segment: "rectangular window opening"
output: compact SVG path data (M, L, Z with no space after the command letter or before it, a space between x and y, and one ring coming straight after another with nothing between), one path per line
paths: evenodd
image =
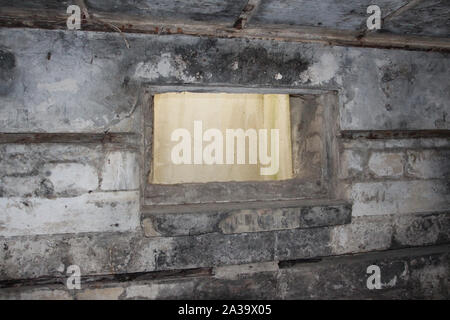
M293 156L291 136L291 97L287 94L268 94L202 93L180 92L155 94L153 104L153 156L149 184L170 184L245 181L272 181L293 179L296 171L293 166L297 160Z

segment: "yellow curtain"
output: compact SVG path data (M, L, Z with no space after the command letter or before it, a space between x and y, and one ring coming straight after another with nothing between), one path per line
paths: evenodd
M161 184L170 184L196 182L227 181L251 181L280 180L292 178L292 162L289 95L281 94L240 94L218 93L195 93L183 92L158 94L154 96L154 135L152 172L149 178L150 183ZM206 164L199 152L208 153L208 145L213 141L217 142L215 138L205 142L205 132L210 129L214 129L215 137L220 133L222 137L222 160L223 164ZM249 137L245 137L245 164L238 164L238 139L234 139L234 150L227 150L227 129L232 130L241 129L252 137L256 131L257 142L251 142ZM182 142L184 147L189 144L190 151L185 154L181 151L180 155L186 156L190 154L190 163L175 164L172 156L179 156L173 149ZM271 149L276 137L272 137L272 129L277 129L279 146L278 154L271 154ZM186 141L176 134L178 129L184 129L184 133L189 133L190 141ZM271 157L270 164L261 163L261 151ZM267 150L261 150L261 135L267 137ZM235 158L233 164L227 163L227 152L234 152ZM253 150L257 156L256 164L251 162L250 155ZM172 141L171 137L174 132L178 140ZM262 173L266 167L266 175ZM273 161L279 161L277 166ZM272 166L273 171L267 170ZM212 156L217 156L214 151Z

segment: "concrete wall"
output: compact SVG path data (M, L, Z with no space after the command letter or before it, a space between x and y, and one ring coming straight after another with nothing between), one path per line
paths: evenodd
M118 34L14 29L0 29L0 133L0 152L0 279L5 286L12 283L64 278L66 266L79 265L85 277L116 274L143 273L261 263L248 281L254 283L277 262L412 247L445 245L438 251L446 253L450 239L450 142L449 137L389 139L340 139L336 142L339 152L334 164L338 167L335 197L353 205L340 207L344 213L323 217L323 212L337 212L316 208L328 205L321 201L297 204L291 221L274 228L258 219L236 219L225 229L219 227L230 221L229 209L210 209L202 213L181 206L157 219L155 211L145 215L141 212L143 136L145 124L142 120L152 86L272 87L318 94L337 92L339 116L337 122L341 130L450 130L449 53L334 47L310 44L233 39L209 39L179 36L125 35L132 48L126 48L123 38ZM448 253L431 263L439 272L420 271L406 297L448 297ZM116 297L194 297L182 291L184 281L171 284L172 292L166 296L157 294L160 284L144 284L142 289L115 289ZM327 297L326 291L305 292L298 287L285 287L281 297ZM357 283L363 287L354 296L366 297L365 272L344 281L338 274L322 281ZM197 297L212 297L236 284L214 282ZM55 297L61 289L61 296L77 297L60 288L34 297ZM9 289L2 289L3 297L31 297ZM299 223L296 218L310 216L312 221ZM250 213L265 209L272 214L276 209L253 208ZM277 285L264 278L264 284L270 288ZM432 257L434 252L420 252L421 256ZM427 277L439 284L431 287ZM362 262L357 269L362 271L366 262ZM414 259L405 258L410 266Z

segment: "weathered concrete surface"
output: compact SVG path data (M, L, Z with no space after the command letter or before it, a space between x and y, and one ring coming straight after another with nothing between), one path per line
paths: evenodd
M74 197L51 199L32 198L28 199L11 197L7 198L0 198L0 210L2 214L0 220L0 236L7 237L22 235L29 235L84 232L128 231L135 230L140 226L139 211L139 193L134 191L122 191L124 192L92 193Z
M450 23L448 18L450 14L450 3L446 0L429 0L427 1L422 1L412 8L406 11L402 14L389 20L384 24L383 28L390 32L401 34L411 34L433 36L446 37L450 37Z
M172 85L285 88L290 89L314 89L316 93L338 92L341 129L351 130L396 129L450 129L449 115L450 85L447 71L450 66L449 54L440 53L329 47L321 45L235 39L211 39L177 36L125 35L131 46L128 50L120 34L10 29L0 29L0 131L14 133L45 132L81 134L83 143L26 143L0 144L0 280L63 276L65 267L74 264L79 265L84 275L121 274L266 262L314 258L342 254L450 243L448 164L449 139L403 139L342 141L339 185L328 180L326 185L335 187L338 195L354 203L352 224L330 226L330 216L320 213L311 221L299 221L293 212L278 212L278 220L252 219L254 213L240 212L221 225L209 216L202 220L196 215L177 220L173 228L157 223L141 221L150 238L146 238L140 227L139 199L141 155L138 145L101 142L85 143L89 133L136 133L136 140L142 132L142 111L148 110L149 86ZM189 278L181 288L174 283L143 285L136 283L128 288L84 292L86 298L101 295L120 298L172 297L174 290L187 297L200 285L199 297L219 296L221 281L196 285ZM195 190L189 185L164 190L180 203L180 199L198 201L229 200L229 187L213 184ZM252 286L251 280L235 280L224 296L238 291L245 297L271 297L276 279L263 277L253 291L243 289ZM316 198L329 195L323 185L295 183L280 185L273 197L281 200L288 194L305 197L313 193ZM422 281L436 284L447 264L437 259L428 278L422 273L405 296L422 295ZM254 183L234 184L238 195L233 201L248 200L247 189L263 199ZM167 195L151 187L146 200L167 204ZM295 287L288 290L281 297L302 296ZM54 297L72 298L62 291L55 290ZM345 285L359 281L349 277ZM309 278L299 282L315 285ZM302 222L315 228L302 229ZM326 221L315 225L319 216ZM272 230L280 226L289 230ZM213 227L214 232L202 234Z
M0 144L0 236L7 236L88 232L131 231L140 227L139 195L139 167L136 152L120 150L121 146L92 144L44 144Z
M450 239L450 220L449 211L402 215L364 216L352 218L352 224L334 227L331 231L331 239L334 254L354 253L385 250L413 246L419 246L432 245L438 243L448 243Z
M449 153L450 143L450 139L390 139L372 140L359 139L355 140L340 140L341 149L340 154L340 163L339 178L343 180L353 181L377 181L389 179L407 180L412 179L438 179L447 180L449 173L450 157Z
M238 19L243 9L246 13L251 12L250 26L270 25L274 24L291 25L306 27L315 27L321 30L331 29L356 31L366 29L367 7L375 3L368 0L351 1L327 0L318 1L310 0L291 0L287 1L269 0L260 1L260 6L244 8L248 1L244 0L198 0L194 2L183 0L168 0L160 1L142 0L138 1L124 0L84 0L88 13L93 14L127 15L133 17L142 17L150 20L163 19L167 21L200 22L212 23L232 27ZM382 25L382 31L397 34L447 37L450 33L450 26L448 22L450 7L447 0L426 0L418 4L396 16L386 19ZM53 10L64 15L68 6L73 3L69 1L43 0L0 0L0 7L14 8L24 10L30 9L47 10ZM411 1L403 0L380 0L375 4L380 7L382 17L386 17Z
M268 209L252 210L241 210L236 212L232 212L224 219L219 223L219 227L223 233L257 232L281 229L293 229L305 227L314 227L325 226L349 223L351 215L351 205L345 205L341 206L323 206L300 208L290 208Z
M351 217L351 203L339 203L331 201L313 204L303 201L279 201L277 202L249 203L218 205L202 205L192 209L187 206L179 208L174 212L162 205L157 212L144 212L143 226L146 236L170 236L193 235L217 232L226 234L252 232L256 232L302 228L307 228L329 226L350 223Z
M106 156L101 174L102 181L100 187L103 190L135 190L139 189L140 178L139 175L140 172L139 167L139 160L136 153L119 151L109 152Z
M280 282L285 284L280 292L283 299L366 299L446 299L449 295L449 247L442 247L443 252L426 256L418 253L425 249L418 249L416 254L414 250L394 251L384 253L356 255L357 256L325 259L317 263L300 264L281 270ZM377 265L381 272L381 290L367 290L367 267L371 265Z
M71 50L85 41L81 39L76 40L77 36L68 42L56 40L53 45L49 42L45 44L41 43L31 44L28 37L21 39L22 44L19 52L27 47L32 50L20 57L20 53L14 54L8 48L7 42L13 40L12 34L5 33L1 40L2 46L0 53L1 61L5 61L4 57L11 57L8 64L3 66L2 73L6 67L8 80L14 82L5 89L1 83L3 93L0 104L1 126L3 132L34 132L38 131L61 132L79 132L83 130L87 132L124 131L129 131L136 126L132 112L138 99L137 88L127 84L128 80L119 75L122 80L117 79L120 72L117 63L110 61L110 57L122 54L118 52L107 57L100 51ZM123 91L127 91L131 95L125 95ZM103 84L97 87L94 83ZM15 112L8 108L16 108ZM9 119L13 121L8 125ZM30 60L37 59L34 63Z
M138 160L135 151L118 150L111 145L93 144L44 144L0 144L0 182L0 196L6 197L13 196L21 196L27 198L35 196L48 198L74 196L98 190L135 190L139 188L138 182L139 172ZM27 180L26 184L19 183Z
M138 98L139 84L183 84L241 86L285 86L299 88L327 88L341 90L341 129L449 129L450 125L448 120L450 87L446 71L450 63L449 54L439 53L328 47L321 45L235 39L206 39L182 36L126 35L132 49L127 49L121 36L117 34L30 30L1 29L0 36L2 61L10 61L3 64L2 71L8 79L0 91L5 93L0 98L1 131L101 132L113 128L117 131L133 131L134 107Z
M326 118L325 108L338 109L338 102L335 98L335 105L324 102L321 95L303 95L300 97L291 96L290 101L291 137L292 144L293 172L295 177L299 178L308 179L323 180L323 175L326 175L326 170L322 170L326 165L326 154L331 152L331 150L325 151L327 143L324 132L328 130L326 124L330 120ZM330 134L333 135L337 134L337 131ZM328 179L327 175L324 179Z
M313 196L318 199L327 198L329 192L326 184L319 182L306 181L302 179L292 179L284 181L266 181L250 182L246 181L240 182L231 181L226 183L221 182L199 183L165 185L147 184L145 192L145 205L170 205L188 203L228 202L231 201L239 202L252 201L265 201L285 199L307 199Z
M78 299L82 300L103 299L271 299L383 299L425 299L449 299L450 259L448 246L415 249L397 250L384 253L371 253L352 256L331 257L316 261L293 261L281 263L265 263L246 265L239 265L215 268L212 275L166 278L162 277L152 280L140 280L120 282L87 282L82 280L82 290L68 290L62 284L0 289L0 299L33 299L37 300L56 299ZM381 289L369 290L367 286L367 268L371 265L380 266L381 278Z
M1 238L0 263L0 280L24 279L48 276L61 276L61 265L67 266L73 264L79 265L83 275L106 274L116 274L205 267L262 262L266 261L302 259L339 254L364 252L405 247L449 243L450 239L449 216L448 212L397 216L395 215L354 217L351 224L331 227L234 234L226 235L215 233L194 236L160 237L145 238L141 233L97 233Z
M185 0L180 1L170 0L157 2L147 0L139 1L138 5L135 1L112 0L87 0L86 4L89 9L99 12L116 12L125 13L130 15L145 16L149 18L169 18L175 20L213 21L223 23L228 22L231 26L239 15L241 11L246 4L246 0L202 0L193 2Z
M338 1L334 0L310 1L301 0L295 1L262 1L250 24L262 25L267 24L280 24L317 27L324 27L332 29L361 30L366 30L366 20L370 15L366 11L369 6L375 4L380 7L382 17L386 17L411 1L402 0L388 1L384 0L375 2L366 0L362 1ZM382 31L400 34L448 37L450 33L450 25L448 19L450 12L450 4L445 0L426 0L400 14L386 20L382 24Z
M343 183L340 190L342 198L346 198L353 202L353 216L366 215L399 214L440 210L446 210L450 208L449 170L450 160L448 139L424 139L372 140L358 139L353 141L341 140L340 167L339 177Z
M440 179L450 179L450 150L426 150L414 151L412 150L407 153L408 160L406 169L407 171L407 175L415 178L426 179L431 179L435 178Z
M416 212L424 212L434 210L445 210L449 208L450 202L450 187L448 181L443 180L427 181L421 180L411 181L370 182L355 183L350 187L348 197L354 201L353 208L353 216L366 215L374 215L391 214L396 213L400 214Z
M379 177L383 177L387 176L394 177L403 175L403 171L404 163L403 154L399 153L389 152L390 153L384 152L379 152L377 153L372 153L368 163L369 169L375 176Z
M271 0L262 2L252 19L252 24L279 24L307 26L325 27L335 29L358 30L366 27L366 21L369 16L366 12L368 6L375 4L370 0L344 1L328 0L316 1L312 0L280 1ZM397 0L393 1L385 0L376 1L382 12L382 17L409 2L404 0Z
M30 0L18 0L14 1L6 0L0 0L0 6L3 7L29 8L34 9L53 9L66 10L68 6L73 3L71 1L59 0L36 0L38 1Z

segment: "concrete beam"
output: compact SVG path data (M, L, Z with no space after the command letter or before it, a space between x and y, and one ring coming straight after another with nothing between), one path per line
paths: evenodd
M236 38L265 39L281 41L316 43L322 43L330 45L384 48L392 48L414 50L425 50L450 51L450 39L446 38L398 35L382 33L371 33L363 36L360 31L350 31L330 29L318 27L306 27L279 25L268 25L254 26L242 29L231 27L223 23L199 23L188 21L184 22L172 21L167 19L150 21L146 18L122 15L90 12L90 19L82 20L82 30L87 31L118 32L125 33L168 34L180 34L196 36L204 36L220 38ZM8 8L2 8L0 15L0 27L21 27L51 29L66 29L67 13L55 10L40 10Z
M450 130L441 130L437 129L435 130L344 130L340 132L340 138L345 139L361 139L359 138L368 139L410 139L433 138L450 138Z
M351 224L320 228L298 229L232 234L213 233L193 236L161 237L144 237L140 232L112 232L10 237L0 237L0 262L0 280L26 279L61 276L60 266L79 265L83 275L116 274L197 268L265 262L318 258L337 255L404 248L414 246L426 246L450 243L450 215L446 211L437 213L353 217Z
M144 208L143 219L144 232L148 236L173 236L192 235L218 232L226 234L309 228L346 224L351 222L351 204L344 201L336 201L324 200L320 201L296 200L292 201L277 201L213 204L167 206L151 206Z
M112 276L82 277L80 290L68 290L65 285L65 277L57 279L52 283L50 279L33 282L11 282L0 291L0 299L32 299L37 300L56 299L73 300L112 299L116 300L139 299L343 299L400 299L445 299L449 298L448 284L450 265L449 245L411 249L406 249L311 260L301 260L278 263L274 262L218 267L211 269L194 269L182 271L141 273L118 277ZM367 267L374 264L380 268L381 288L370 290L367 285L368 276Z

